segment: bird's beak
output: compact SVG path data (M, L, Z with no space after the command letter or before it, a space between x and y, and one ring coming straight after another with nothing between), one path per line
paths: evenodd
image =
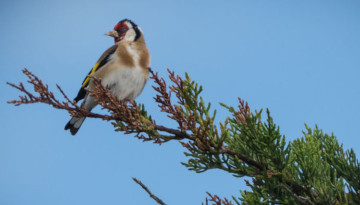
M105 35L113 37L118 38L119 36L118 32L114 30L113 30L111 31L110 31L104 34Z

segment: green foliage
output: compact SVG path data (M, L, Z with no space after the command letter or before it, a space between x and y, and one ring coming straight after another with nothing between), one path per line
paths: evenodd
M261 122L261 115L262 111L258 112L251 116L248 116L245 123L240 122L234 117L228 120L230 126L228 130L230 134L226 141L229 148L239 153L244 153L243 155L271 168L277 172L281 172L285 167L289 160L289 148L286 146L285 137L280 134L279 128L274 123L269 111L267 110L267 122ZM234 164L242 166L246 172L246 176L255 176L258 174L257 170L243 163L239 160L235 160ZM236 115L235 109L227 107L233 115Z
M252 191L241 191L241 197L237 199L233 197L236 203L240 204L239 200L246 204L359 204L360 176L360 166L353 150L344 152L343 146L339 144L335 136L325 134L316 126L313 130L306 125L306 130L302 138L287 143L285 136L280 133L280 128L274 122L267 108L266 113L266 120L262 121L262 110L252 114L246 113L244 104L238 111L232 107L222 104L231 114L224 123L220 125L220 134L213 123L215 115L209 117L210 103L206 106L200 95L202 89L186 75L185 90L177 90L176 94L185 99L183 108L186 117L190 117L195 112L195 118L198 125L197 130L204 129L212 147L205 151L196 148L194 144L190 153L184 153L191 158L187 163L182 163L191 170L198 172L203 172L209 169L217 168L227 171L237 177L252 177L253 183L246 183ZM263 169L252 165L237 157L225 154L219 149L222 143L231 150L261 165Z
M188 169L199 173L212 169L220 169L232 174L236 177L250 177L252 182L245 181L251 191L240 191L240 197L232 197L236 204L360 204L360 165L353 150L344 150L343 145L339 144L335 136L326 134L316 126L312 129L306 125L302 137L289 142L281 133L279 127L274 122L269 110L264 115L263 110L252 112L245 101L239 100L239 109L224 104L220 104L229 111L230 115L224 122L219 124L219 130L214 123L216 111L211 112L211 104L205 102L201 96L202 88L186 74L185 81L170 72L170 78L174 84L169 87L171 92L167 92L165 81L155 80L159 85L156 89L159 95L155 98L163 112L167 113L169 118L179 123L177 129L164 128L155 124L143 106L138 107L139 114L134 117L140 127L134 127L132 132L141 133L146 133L149 137L143 140L153 140L158 143L174 140L181 140L182 145L188 150L184 154L189 157L188 161L183 163ZM118 122L113 125L121 131L126 131L129 124ZM177 104L172 104L170 98L172 92L177 96ZM164 132L171 134L164 136ZM159 139L164 141L155 141Z

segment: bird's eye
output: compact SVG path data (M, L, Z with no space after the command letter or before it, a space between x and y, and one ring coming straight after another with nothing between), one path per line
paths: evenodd
M121 28L116 31L119 33L119 34L124 33L129 29L126 28Z

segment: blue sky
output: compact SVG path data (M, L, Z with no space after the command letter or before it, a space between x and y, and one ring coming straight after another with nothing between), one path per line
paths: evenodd
M150 1L34 1L9 0L0 2L0 94L0 122L1 126L0 147L0 204L156 204L130 177L136 177L149 186L152 191L169 204L201 204L206 196L206 191L225 197L238 196L239 190L246 189L243 179L237 178L216 169L200 174L188 171L179 162L188 160L183 154L184 150L178 142L171 142L160 146L149 143L143 143L129 135L114 132L110 123L94 119L87 119L75 137L62 130L69 118L68 113L40 104L15 107L5 102L17 97L20 93L6 85L5 81L18 82L27 80L20 71L25 67L37 75L54 91L57 82L70 97L75 96L84 77L105 49L113 44L113 39L102 35L111 29L121 19L128 18L137 23L144 31L147 44L152 56L152 69L166 76L166 68L171 69L182 75L186 72L204 87L203 97L218 110L217 121L223 121L228 114L217 102L237 106L237 96L248 101L252 109L269 108L282 133L290 140L300 137L305 123L312 127L317 124L327 133L333 132L346 148L354 148L359 157L360 141L358 132L360 108L360 60L360 3L356 1L225 1ZM145 104L151 114L159 123L171 126L164 114L159 112L153 99L155 93L152 89L153 82L149 81L138 101ZM103 112L99 108L94 111Z

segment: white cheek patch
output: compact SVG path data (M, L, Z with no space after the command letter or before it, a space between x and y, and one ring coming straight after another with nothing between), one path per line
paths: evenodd
M131 29L127 31L125 36L124 39L126 41L134 41L136 36L136 31L135 33L134 29Z

